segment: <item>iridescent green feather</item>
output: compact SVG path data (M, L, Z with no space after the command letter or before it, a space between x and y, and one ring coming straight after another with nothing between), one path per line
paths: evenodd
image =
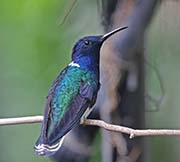
M82 82L84 82L88 84L92 87L93 87L94 91L97 91L98 85L94 74L90 72L88 72L80 68L71 66L73 67L68 67L68 68L64 76L63 77L56 86L53 93L53 98L52 96L50 107L51 107L51 111L50 115L51 121L49 127L48 134L52 131L55 126L60 122L64 115L67 111L70 105L79 92Z

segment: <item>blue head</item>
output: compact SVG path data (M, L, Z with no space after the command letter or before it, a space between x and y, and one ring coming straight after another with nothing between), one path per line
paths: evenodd
M96 36L88 36L84 37L77 42L73 48L72 55L72 60L73 62L78 64L82 67L86 68L87 69L98 70L99 66L99 61L100 55L99 55L101 47L104 41L112 35L118 32L127 28L128 27L120 27L122 28L118 28L104 35Z

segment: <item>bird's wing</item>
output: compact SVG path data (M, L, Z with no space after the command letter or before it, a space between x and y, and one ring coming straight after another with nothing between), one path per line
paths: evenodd
M47 140L46 136L47 138L47 132L48 134L47 130L50 117L50 115L49 117L51 109L50 105L52 98L53 98L55 89L60 81L61 80L62 80L68 69L68 67L66 67L57 77L54 81L50 89L46 98L46 104L44 114L42 126L41 134L37 142L44 143L48 142L47 141L46 138Z
M76 125L80 120L82 116L86 110L91 104L92 100L94 99L93 94L93 88L88 84L81 84L79 92L73 100L68 109L64 115L61 119L59 123L54 127L50 134L48 138L49 143L52 144L62 137L72 129L72 127Z
M55 114L52 109L53 109L51 103L54 97L55 97L54 94L55 90L62 78L66 75L66 70L68 69L65 69L55 81L49 92L46 103L45 113L44 114L44 118L41 135L40 137L43 142L44 143L53 144L66 134L69 130L71 130L74 125L77 124L83 114L87 108L87 107L92 105L92 101L94 104L94 101L96 97L94 97L94 87L93 87L88 83L86 83L81 80L80 84L79 84L77 93L72 96L72 100L71 101L67 107L65 112L64 112L63 116L59 117L58 122L54 119L52 114L56 115ZM59 112L62 109L58 109Z

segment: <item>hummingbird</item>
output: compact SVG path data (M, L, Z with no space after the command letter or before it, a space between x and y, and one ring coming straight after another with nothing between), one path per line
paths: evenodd
M50 89L46 98L46 103L44 113L44 117L42 125L40 137L38 139L34 147L36 153L41 156L50 156L54 154L61 146L65 137L70 130L76 126L84 121L92 110L92 108L96 101L99 88L100 90L99 76L100 50L104 41L111 36L116 33L127 28L128 27L124 26L116 29L104 35L92 36L88 36L84 37L77 42L74 46L72 52L72 61L62 71L57 77L53 83Z

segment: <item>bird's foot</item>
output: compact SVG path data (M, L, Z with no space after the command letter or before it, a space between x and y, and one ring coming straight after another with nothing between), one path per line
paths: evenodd
M80 124L83 124L84 126L85 121L90 113L91 113L92 109L93 108L87 108L87 109L83 115L80 120Z
M84 116L82 116L80 120L80 124L83 125L84 125L85 121L87 118Z

